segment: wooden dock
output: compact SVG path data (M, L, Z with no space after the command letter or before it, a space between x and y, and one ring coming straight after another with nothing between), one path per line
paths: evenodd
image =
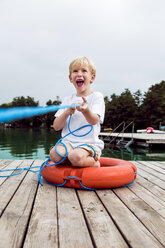
M165 134L160 134L142 133L121 133L101 132L99 136L106 142L110 142L112 138L115 141L117 141L121 139L122 138L126 140L130 140L133 139L133 145L136 146L148 147L153 146L159 145L160 146L165 146Z
M139 161L134 163L138 169L138 174L135 183L130 187L92 191L80 190L53 186L44 182L44 187L38 184L37 174L25 171L20 175L7 178L0 178L0 248L97 248L118 248L131 247L136 248L161 247L165 247L165 162L150 162ZM6 169L41 165L42 161L36 160L0 160L0 169Z

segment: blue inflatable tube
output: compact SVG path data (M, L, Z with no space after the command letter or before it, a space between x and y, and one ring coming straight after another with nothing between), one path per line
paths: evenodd
M28 118L44 114L51 112L57 111L59 109L70 108L80 106L79 104L75 105L54 105L43 107L22 107L4 108L0 108L0 123L12 122L13 121L21 119Z

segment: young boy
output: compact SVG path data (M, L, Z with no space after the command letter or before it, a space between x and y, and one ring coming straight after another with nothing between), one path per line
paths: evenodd
M66 146L68 151L68 160L71 162L72 166L85 167L100 167L99 159L104 145L103 141L98 138L100 130L100 124L102 124L104 119L105 109L104 99L102 94L98 92L92 92L90 87L95 79L96 74L96 70L93 64L88 58L84 57L79 57L72 61L69 67L69 77L70 81L74 86L76 90L76 94L74 94L68 97L64 98L62 105L82 104L78 107L76 107L65 109L61 109L57 111L53 125L54 129L57 131L62 129L62 137L69 133L68 124L69 116L72 115L70 123L70 130L73 131L78 128L82 126L91 124L93 126L93 130L85 136L81 137L76 137L71 134L64 138L62 141ZM62 158L55 151L54 146L50 152L50 159L55 163L59 162ZM66 154L66 148L61 144L57 144L57 152L65 157ZM81 135L89 131L89 127L76 131L75 135ZM76 147L82 144L84 146Z

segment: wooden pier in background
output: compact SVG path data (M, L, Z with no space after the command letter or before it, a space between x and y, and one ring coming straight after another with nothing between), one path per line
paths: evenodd
M0 248L84 248L118 248L131 247L136 248L161 247L165 247L165 162L133 161L138 170L137 178L132 186L114 189L98 190L94 191L78 190L72 188L56 187L44 182L42 187L38 183L37 174L25 170L21 175L6 178L0 177ZM39 160L0 160L0 169L7 169L41 165L43 161Z
M138 146L146 147L157 146L165 146L165 134L140 133L121 133L105 132L101 132L99 136L106 142L108 143L109 142L113 139L115 142L116 143L122 138L128 141L132 139L133 139L133 144L131 145Z

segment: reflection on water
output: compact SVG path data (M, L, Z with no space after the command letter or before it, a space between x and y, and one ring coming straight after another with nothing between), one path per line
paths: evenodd
M0 158L3 159L11 159L9 158L18 159L27 158L32 159L30 158L37 159L44 159L48 157L50 148L51 147L55 144L60 137L60 133L53 130L49 130L37 129L38 130L30 129L0 129Z
M165 161L165 151L157 150L150 150L139 148L130 148L130 147L126 149L124 148L118 149L120 148L111 149L105 148L103 152L103 156L108 157L118 158L126 160L139 161Z
M47 159L49 156L49 152L50 148L55 144L60 137L60 133L53 130L49 130L39 129L36 130L32 129L0 129L0 159ZM104 148L102 156L109 157L118 158L126 160L150 160L165 161L165 151L160 151L155 150L153 151L149 151L145 149L138 149L140 148L132 149L131 148L125 149L112 149Z

